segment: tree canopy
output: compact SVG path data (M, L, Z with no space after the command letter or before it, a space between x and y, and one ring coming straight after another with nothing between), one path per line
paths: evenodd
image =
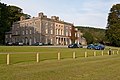
M120 4L116 4L115 6L114 4L110 10L110 12L108 16L108 22L106 32L106 36L110 44L110 45L115 46L119 46L120 48Z
M106 41L105 38L105 29L94 28L90 27L76 26L76 28L78 28L83 34L83 36L86 40L88 44L93 43L104 43Z

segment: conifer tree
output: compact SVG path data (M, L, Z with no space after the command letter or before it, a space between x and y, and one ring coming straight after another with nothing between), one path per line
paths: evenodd
M112 46L119 46L120 48L120 4L116 4L115 6L114 4L110 10L110 12L108 18L108 22L106 32L106 36L108 40Z

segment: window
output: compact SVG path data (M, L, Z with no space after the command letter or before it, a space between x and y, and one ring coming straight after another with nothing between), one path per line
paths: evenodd
M53 30L51 28L51 34L53 34Z
M34 34L36 32L36 28L34 28Z
M59 35L61 35L61 30L59 28Z
M23 36L25 34L24 30L23 32Z
M77 37L81 37L80 36L79 32Z
M45 42L47 45L48 41L46 37L46 42Z
M61 30L61 35L63 35L63 30Z
M32 30L30 30L30 34L32 34Z
M53 39L51 39L51 44L53 44Z
M10 33L10 37L11 39L11 35Z
M68 36L68 31L66 31L66 36Z
M48 34L48 29L46 29L46 34Z
M57 37L56 39L56 43L59 44L59 41Z
M71 30L69 33L69 36L71 36Z
M75 37L77 37L77 33L75 33Z
M56 35L59 35L59 32L57 28L56 31Z
M18 35L18 32L16 30L16 35Z
M55 33L57 36L57 30L56 28Z
M34 36L34 43L36 43L36 38Z
M28 30L26 30L26 34L28 34Z
M58 29L58 35L60 35L60 29Z

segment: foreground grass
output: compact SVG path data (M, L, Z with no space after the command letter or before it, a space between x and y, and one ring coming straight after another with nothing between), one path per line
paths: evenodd
M39 63L33 62L28 62L15 64L7 66L8 65L0 65L0 80L120 80L120 56L118 55L113 55L109 56L108 55L104 56L93 57L83 58L79 58L72 60L74 59L64 59L59 61L55 60L49 60L43 61Z
M49 48L51 47L46 47L30 46L0 46L0 65L2 64L6 64L6 57L7 53L10 53L10 64L15 64L25 62L35 62L36 60L36 53L38 53L39 51L40 55L40 61L49 60L57 60L57 53L60 52L61 54L61 59L65 59L72 58L72 53L75 52L76 54L76 58L80 58L85 56L85 52L89 53L88 54L88 57L90 57L94 55L94 51L96 52L96 56L101 56L102 54L102 50L91 50L82 48L72 49L68 48L56 47L58 48L53 47ZM107 55L108 50L108 46L103 52L104 52L104 55ZM118 49L119 48L114 48L114 53L116 54Z

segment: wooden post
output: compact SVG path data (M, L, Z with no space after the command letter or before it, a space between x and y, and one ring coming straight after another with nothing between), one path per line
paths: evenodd
M39 62L39 54L38 52L36 56L37 62Z
M94 56L96 56L96 51L94 51Z
M85 52L85 59L87 56L87 52Z
M10 63L10 56L11 55L7 54L7 65L11 64Z
M103 57L104 53L102 50L102 55Z
M108 54L109 56L109 52L108 50Z
M76 57L76 53L74 51L73 53L73 59L77 58Z
M60 51L58 54L58 60L60 60Z

